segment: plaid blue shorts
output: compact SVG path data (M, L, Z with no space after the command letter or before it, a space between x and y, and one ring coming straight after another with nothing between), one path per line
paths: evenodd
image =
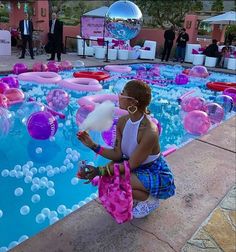
M150 194L155 197L159 199L166 199L174 195L175 194L175 190L174 177L164 157L162 155L159 157L154 161L150 163L142 165L132 171L138 178Z

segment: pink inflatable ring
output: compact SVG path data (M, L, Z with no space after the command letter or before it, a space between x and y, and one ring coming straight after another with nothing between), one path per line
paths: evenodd
M129 73L132 69L132 68L126 65L108 65L103 68L107 71L111 71L121 73Z
M56 84L58 82L62 79L60 75L54 72L26 72L28 73L23 73L18 75L18 80L24 81L37 82L35 83L46 84Z
M83 107L89 111L93 111L96 105L96 104L101 103L107 100L109 100L115 103L119 102L118 101L118 96L114 94L101 94L97 95L85 96L78 100L78 104L82 107ZM123 110L118 107L115 107L114 115L119 117L128 113L126 110Z
M60 86L68 89L80 91L99 91L102 89L102 85L95 79L89 78L69 78L67 79L62 80L57 84Z

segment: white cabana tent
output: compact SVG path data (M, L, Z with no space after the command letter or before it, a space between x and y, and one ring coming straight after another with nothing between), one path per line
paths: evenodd
M213 24L226 24L224 25L232 24L236 24L236 12L234 11L229 11L229 12L208 18L209 19L202 20L203 22L207 22Z
M107 36L109 34L108 33L105 28L105 15L108 9L107 5L102 7L98 8L83 14L81 18L81 36L84 38L88 38L92 36L103 37Z

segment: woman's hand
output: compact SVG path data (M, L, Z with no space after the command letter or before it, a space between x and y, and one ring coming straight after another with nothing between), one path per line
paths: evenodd
M93 148L91 147L95 146L95 144L92 140L88 133L85 131L79 131L77 134L77 136L78 140L79 140L86 146L90 148Z
M90 181L86 182L84 183L90 183L93 178L99 175L98 173L99 173L98 169L95 167L90 165L86 165L86 166L81 168L77 174L77 177L81 179L85 179Z

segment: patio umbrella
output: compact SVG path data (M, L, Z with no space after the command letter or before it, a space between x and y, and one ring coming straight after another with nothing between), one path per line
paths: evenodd
M234 11L231 11L212 17L209 18L201 21L205 22L208 22L212 24L236 24L236 12Z

